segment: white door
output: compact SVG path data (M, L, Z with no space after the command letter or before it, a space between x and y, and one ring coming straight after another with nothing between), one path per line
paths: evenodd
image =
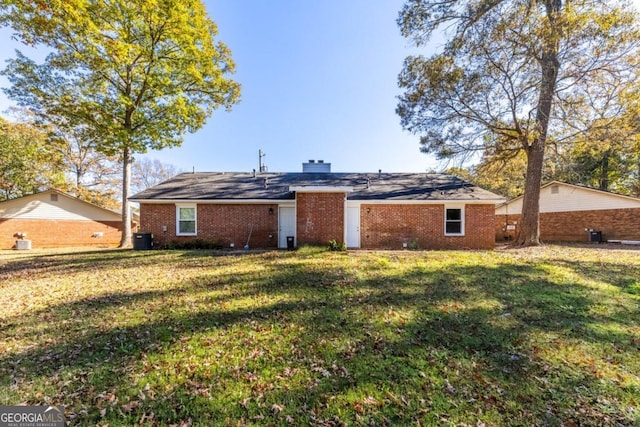
M360 248L360 207L358 206L356 207L347 207L347 230L346 243L347 247L352 248Z
M295 216L295 207L279 207L278 214L278 220L279 224L278 233L278 248L287 248L287 236L295 236L296 227Z

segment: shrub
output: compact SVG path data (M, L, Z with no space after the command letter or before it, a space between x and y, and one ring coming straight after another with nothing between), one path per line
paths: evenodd
M346 243L342 242L343 243L339 243L335 240L330 240L328 246L328 250L331 251L346 251Z
M222 243L216 241L212 241L201 239L193 239L195 240L181 241L172 241L163 245L161 249L189 250L196 249L214 249L218 250L224 247Z

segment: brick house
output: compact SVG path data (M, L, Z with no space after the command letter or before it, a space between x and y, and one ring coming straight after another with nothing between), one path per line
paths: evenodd
M129 200L140 203L140 231L153 233L156 245L199 239L216 243L224 247L243 248L251 232L250 246L257 248L287 248L287 237L293 237L296 245L327 245L331 239L353 248L401 249L405 247L431 249L466 248L494 248L495 205L505 199L450 175L417 173L331 173L331 163L309 161L303 164L303 173L184 173L135 195Z
M640 241L640 199L562 182L554 181L540 187L540 232L542 241L588 242L592 239L590 231L600 232L603 240L613 240ZM496 207L496 241L512 240L518 231L522 206L522 196L520 196Z
M25 239L30 240L34 248L98 246L102 247L115 246L120 242L122 226L121 214L97 206L56 190L48 190L40 193L0 202L0 249L9 249L15 246L18 234L26 235Z

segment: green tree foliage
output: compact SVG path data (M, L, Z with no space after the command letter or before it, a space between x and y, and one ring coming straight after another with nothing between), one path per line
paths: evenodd
M83 127L101 153L118 156L122 164L123 176L122 197L124 229L120 246L129 246L131 239L129 195L133 154L180 145L184 134L198 130L215 109L231 107L239 99L239 85L227 76L235 70L229 49L216 40L217 29L200 0L52 0L48 1L30 0L19 2L4 0L2 4L2 20L13 27L17 36L26 43L52 49L43 64L38 64L18 52L4 72L13 86L6 91L10 97L34 111L45 121Z
M620 85L603 75L599 81L591 81L582 86L582 91L573 94L573 98L562 104L570 111L563 110L562 114L572 116L572 121L564 121L577 132L568 138L569 143L559 143L556 151L552 153L561 179L573 183L585 185L603 190L610 190L623 194L633 194L638 185L638 171L640 132L636 118L640 100L637 95L640 88L640 71L635 63L631 62L629 68L629 75L634 77L631 85Z
M468 181L476 185L501 195L508 199L522 195L524 191L525 178L523 172L526 165L526 157L522 151L518 155L503 161L495 161L494 159L484 158L477 164L471 167L465 168L449 168L444 172L452 174Z
M403 127L420 135L423 151L445 158L483 153L485 158L508 159L521 150L526 156L526 175L521 228L517 243L523 245L539 245L539 196L548 132L551 126L556 138L562 126L557 106L567 101L576 102L581 98L576 95L587 82L598 81L605 72L609 79L622 82L630 78L628 63L622 59L636 54L638 41L637 16L628 3L621 1L583 0L573 1L551 0L408 0L401 12L398 21L404 36L413 40L418 46L427 44L433 34L444 35L447 40L440 52L429 57L411 56L406 59L398 82L403 91L397 109Z
M635 131L632 148L632 152L629 170L629 174L627 176L627 187L629 190L629 194L640 198L640 102L633 105L633 107L628 114L630 125Z
M48 142L45 133L29 123L12 123L0 117L0 200L6 200L34 193L49 188L60 188L64 186L65 179L61 169L62 162L55 145Z

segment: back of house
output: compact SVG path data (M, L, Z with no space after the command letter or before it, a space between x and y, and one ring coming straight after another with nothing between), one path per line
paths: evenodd
M426 173L333 173L330 163L311 160L303 165L302 173L234 173L224 172L184 173L135 195L129 200L140 203L140 231L153 234L156 246L173 246L195 241L208 242L220 247L285 248L302 245L327 245L331 240L350 248L381 249L421 248L426 249L489 249L494 247L495 205L504 201L501 197L450 175Z

